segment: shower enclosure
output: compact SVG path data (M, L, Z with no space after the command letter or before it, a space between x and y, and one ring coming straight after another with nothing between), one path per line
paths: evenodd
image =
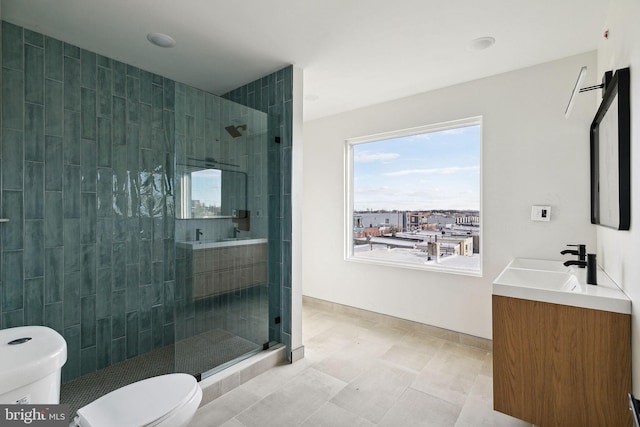
M267 114L180 84L176 84L175 150L175 251L176 257L175 292L175 371L204 377L269 346L268 237L267 155L268 123Z

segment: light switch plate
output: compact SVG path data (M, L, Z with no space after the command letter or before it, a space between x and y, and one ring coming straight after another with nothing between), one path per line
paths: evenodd
M550 206L533 205L531 212L531 221L542 221L546 222L550 221Z

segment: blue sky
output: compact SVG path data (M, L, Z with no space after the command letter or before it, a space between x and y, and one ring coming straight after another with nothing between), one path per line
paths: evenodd
M192 172L191 177L192 200L198 200L208 206L221 206L221 171L214 169L205 169L196 172Z
M394 210L468 209L479 210L480 176L480 125L475 125L453 129L353 145L353 162L354 210L379 209Z

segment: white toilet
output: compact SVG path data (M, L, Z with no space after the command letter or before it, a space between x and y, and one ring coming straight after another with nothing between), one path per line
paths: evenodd
M187 425L195 414L202 397L202 390L194 377L187 374L176 373L159 376L139 381L116 390L79 409L70 426L89 427L144 427L148 426L169 427L182 427ZM40 326L27 326L0 330L0 404L28 403L33 404L59 403L61 369L67 358L66 343L61 335L49 328Z

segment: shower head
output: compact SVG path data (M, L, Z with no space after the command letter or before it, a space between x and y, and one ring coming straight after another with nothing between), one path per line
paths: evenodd
M242 136L242 134L240 130L246 131L247 130L247 126L246 124L242 124L242 125L233 126L233 125L225 127L225 130L234 138L236 138Z

